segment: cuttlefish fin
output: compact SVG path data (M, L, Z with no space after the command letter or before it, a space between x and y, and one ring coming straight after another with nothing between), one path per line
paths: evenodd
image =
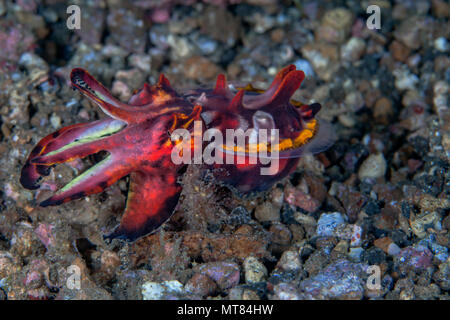
M182 188L177 182L177 177L175 173L167 173L160 175L153 175L143 172L133 172L130 176L130 183L125 212L118 227L110 234L104 237L108 239L118 238L133 241L143 236L154 232L166 221L171 217L177 204Z

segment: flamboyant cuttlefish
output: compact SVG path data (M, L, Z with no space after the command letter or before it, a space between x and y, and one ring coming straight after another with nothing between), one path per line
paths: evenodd
M178 179L186 163L175 164L171 156L175 147L180 147L180 141L170 136L177 129L194 132L194 123L200 122L203 129L214 129L226 136L227 129L252 129L257 133L263 129L278 129L278 140L263 144L249 136L245 137L247 148L236 146L231 148L224 144L218 149L223 157L231 154L245 160L231 164L226 162L204 165L206 169L211 169L218 180L243 193L267 190L276 182L294 171L302 154L306 152L321 152L333 143L332 132L327 124L318 121L315 116L321 107L318 103L307 105L290 99L304 79L304 73L291 65L279 71L267 91L256 89L249 85L237 89L232 85L228 85L223 75L218 76L215 88L210 90L191 90L182 95L176 93L162 74L157 84L152 86L145 84L143 88L136 92L126 104L113 97L109 91L84 70L79 68L73 69L71 75L71 85L97 104L108 115L107 119L65 127L43 138L31 152L22 170L20 182L27 189L37 189L42 176L48 175L52 166L106 150L109 156L74 179L48 199L39 204L43 207L60 204L102 191L126 175L130 175L130 184L125 212L118 227L105 238L120 238L132 241L153 232L171 216L177 204L182 188ZM278 165L274 171L266 175L260 175L260 169L267 164L262 161L248 161L261 149L276 150ZM189 141L194 153L199 146Z

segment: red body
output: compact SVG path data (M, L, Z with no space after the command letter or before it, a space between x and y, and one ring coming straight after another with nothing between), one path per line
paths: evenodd
M30 154L22 170L21 183L27 189L38 189L41 177L49 174L52 165L78 158L82 158L100 151L106 151L110 154L103 160L76 178L39 205L43 206L56 205L102 191L122 177L130 174L130 186L125 213L120 224L108 238L122 238L132 241L154 231L171 216L177 203L182 187L177 181L183 164L175 165L170 156L175 145L169 134L176 129L182 128L193 132L194 121L203 121L204 129L215 128L225 135L226 129L280 129L280 155L278 170L272 175L263 176L258 173L263 164L215 164L205 167L212 169L217 179L243 193L266 190L279 180L294 171L303 152L320 152L332 144L331 133L313 118L320 109L319 104L305 105L289 100L304 78L303 72L295 70L295 66L288 66L279 72L272 84L265 92L248 86L236 92L228 86L223 75L219 75L215 88L211 90L193 90L182 95L177 94L171 87L169 82L162 74L157 85L150 86L146 85L131 98L128 104L123 103L113 97L103 86L84 70L75 68L71 74L72 85L87 97L97 103L110 118L89 123L72 125L61 129L42 139ZM247 161L252 155L244 154Z

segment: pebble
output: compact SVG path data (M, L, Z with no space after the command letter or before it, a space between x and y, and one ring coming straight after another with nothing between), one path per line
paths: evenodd
M352 128L355 126L356 122L355 118L351 115L347 114L340 114L338 117L339 122L344 126L348 128Z
M422 211L426 211L430 212L433 211L437 211L440 209L445 209L449 207L450 207L450 199L446 198L436 198L429 194L424 194L420 196L419 202L418 204L421 210Z
M283 270L288 272L292 271L297 272L302 269L302 263L298 252L293 250L286 250L288 251L284 251L280 259L277 264L277 268L279 268Z
M39 56L33 53L27 52L20 56L19 62L19 66L20 65L24 67L29 71L33 69L40 69L45 71L49 71L49 67L46 61Z
M432 3L433 14L437 16L435 17L441 18L450 17L450 5L447 1L443 0L433 0Z
M340 240L335 246L332 250L330 256L331 254L332 259L336 260L337 259L342 259L347 257L349 248L348 241L346 240Z
M277 188L274 188L270 193L270 198L271 202L275 207L280 208L281 208L284 202L284 193L281 189Z
M295 208L296 206L308 212L315 212L319 208L321 203L316 199L312 197L312 195L306 193L298 188L288 187L285 191L285 201Z
M447 112L448 108L448 96L449 90L450 88L448 83L444 81L438 81L434 84L433 89L433 104L434 110L438 115L441 118L443 118L443 115Z
M394 37L412 50L418 50L421 46L420 36L419 35L420 31L423 27L424 22L422 18L417 16L413 16L409 18L402 21L396 28L394 32Z
M47 249L48 249L55 246L55 243L54 226L51 224L40 223L36 229L35 228L35 233L38 238L44 245Z
M243 293L242 294L242 300L260 300L260 298L258 294L254 290L248 289L244 289Z
M252 0L229 7L199 3L189 8L177 5L154 9L148 0L140 1L139 9L132 3L124 7L116 0L94 0L89 2L82 23L93 24L92 30L61 33L65 13L57 8L36 5L36 0L16 1L12 11L8 2L0 0L0 16L8 18L0 23L0 58L3 69L0 91L2 95L0 151L4 156L1 175L4 200L0 205L0 299L35 298L65 299L69 298L220 299L399 299L446 299L450 285L449 230L448 206L445 161L450 152L450 139L448 101L450 67L448 31L440 25L450 16L450 5L444 0L374 1L383 9L382 30L368 31L362 14L367 2L340 1L344 9L309 1L299 10L293 6L283 9L273 0ZM254 81L267 89L269 79L282 67L292 63L305 72L307 79L298 93L301 102L317 101L324 106L320 116L334 124L338 141L324 154L302 156L295 172L261 198L241 199L230 194L218 202L224 234L201 224L188 232L178 230L179 215L160 239L186 237L179 251L180 263L163 260L176 266L165 270L150 250L160 238L151 236L115 252L101 247L97 223L89 217L70 215L72 223L65 223L51 210L40 221L33 207L36 193L25 190L11 177L36 142L47 134L47 126L56 130L65 124L92 120L102 113L66 84L72 66L81 66L102 81L123 102L147 80L154 83L159 72L166 72L175 86L197 87L194 82L203 82L210 87L224 67L231 80ZM49 260L55 266L79 265L82 270L82 289L70 291L64 287L68 274L54 276ZM84 259L73 251L72 238L80 233L77 227L89 220L93 222L82 233L98 247L88 250ZM382 270L382 290L367 290L365 264L377 264ZM55 191L57 184L47 181L38 193ZM93 213L101 211L99 201L89 201ZM70 175L63 167L56 168L55 177ZM69 164L82 173L82 160ZM121 181L116 191L127 191L126 181ZM81 202L66 205L69 212L78 208ZM128 270L128 261L137 262L133 272ZM172 249L174 243L170 239L163 248ZM231 1L215 0L216 4L228 5ZM50 284L60 289L57 294L48 288ZM115 195L114 188L100 197ZM141 261L152 262L152 271ZM188 264L199 259L206 262ZM171 278L174 271L180 278Z
M255 213L255 217L258 221L262 222L273 221L280 221L280 209L272 204L271 202L265 202L257 207L256 206Z
M164 297L164 293L165 289L161 284L154 282L147 282L142 285L142 296L143 300L160 300Z
M343 43L349 35L353 21L353 14L348 10L344 8L337 8L325 12L321 22L321 25L316 33L316 38L322 39L331 43Z
M249 223L251 221L251 217L249 212L244 208L246 207L238 206L231 211L229 215L227 223L233 225L241 225Z
M361 245L362 239L362 231L363 231L361 226L354 224L339 224L333 231L333 235L342 240L349 240L350 242L350 246L353 247L358 247Z
M195 43L199 48L202 53L202 54L207 55L213 54L217 49L218 48L218 44L217 41L213 40L208 37L199 37Z
M172 34L170 34L167 39L167 43L170 47L173 50L171 51L174 55L174 59L180 59L189 57L193 55L195 51L194 48L193 44L190 43L189 40L184 37L179 37Z
M304 214L300 212L295 212L294 214L294 218L299 224L307 226L316 226L317 223L314 217Z
M179 19L178 17L168 21L169 31L168 33L186 36L190 34L195 27L197 27L198 21L189 17L183 18L185 17L180 17Z
M141 88L142 87L145 80L145 77L143 73L140 69L136 68L131 68L133 69L124 70L120 70L116 72L115 76L115 80L117 80L121 81L129 87L135 89Z
M394 207L390 205L385 205L385 207L381 209L381 210L380 214L375 215L374 218L374 225L378 228L384 230L394 230L396 227L398 222L398 218L399 212L398 208Z
M321 236L332 236L336 227L340 225L345 224L345 221L341 213L337 212L332 212L334 213L322 213L317 223L316 235Z
M123 101L127 101L131 98L132 94L130 87L124 82L119 80L115 80L112 85L111 93L115 96L119 98L119 100Z
M185 291L188 293L192 293L199 296L204 297L209 296L213 294L217 291L217 286L215 282L208 276L200 273L195 273L191 278L185 285Z
M252 257L247 257L244 261L245 280L247 284L253 284L262 282L266 280L268 272L266 267L256 258L251 256Z
M399 248L397 244L395 244L389 237L385 237L383 238L377 239L374 241L374 245L379 248L383 250L386 253L392 256L396 256L400 253L401 249Z
M235 286L239 283L240 277L240 270L239 266L235 263L231 262L212 262L204 264L199 267L199 272L208 276L215 281L221 290L225 290L231 288Z
M229 11L224 8L217 6L209 6L202 15L202 19L200 20L201 32L207 35L213 39L220 41L228 47L232 47L236 42L239 36L241 29L241 24L240 19L236 17Z
M345 104L349 109L351 111L356 112L361 109L364 105L365 103L364 99L362 95L359 91L352 91L346 95L345 98Z
M381 98L377 100L373 108L373 115L377 122L387 125L391 120L394 113L391 100L389 98L385 97L381 97Z
M0 3L0 16L2 16L6 13L6 9L5 0L1 0Z
M427 230L428 228L432 228L439 229L440 227L438 224L440 220L440 215L436 212L433 212L429 213L424 213L417 216L412 220L410 220L410 225L413 232L416 236L420 238L424 238L427 234Z
M285 31L284 30L280 28L273 29L270 33L271 40L275 42L276 43L281 43L284 39L286 35ZM297 69L299 69L298 66Z
M386 161L382 153L378 153L376 154L371 154L361 165L358 171L358 176L360 180L369 179L375 179L379 178L384 177L387 167Z
M411 246L405 248L401 250L400 254L396 257L396 261L401 269L401 270L406 271L411 269L416 272L421 272L419 271L425 270L432 267L432 258L433 256L431 252L427 247L420 245L415 247Z
M20 269L19 260L17 257L6 251L0 251L0 281L12 275Z
M264 14L259 13L261 12L257 12L250 17L249 17L248 21L254 25L254 29L256 33L257 33L263 34L274 27L276 23L276 21L275 17Z
M317 275L310 277L300 283L300 288L306 299L322 300L329 299L358 300L362 299L364 294L367 265L359 263L353 263L347 260L340 259L319 272Z
M269 231L271 234L271 239L273 244L276 244L282 246L286 246L290 244L292 237L293 237L292 232L285 224L279 223L273 223L270 227ZM292 226L294 225L289 225Z
M143 300L163 300L168 298L174 295L178 295L183 293L184 291L183 285L179 281L175 280L165 281L161 283L148 281L143 284L141 288L141 292L142 294Z
M441 52L446 52L448 49L448 43L447 39L443 37L438 37L440 38L435 39L434 44L435 49Z
M435 258L442 262L445 262L449 257L448 251L447 247L441 245L436 242L436 237L434 234L430 234L429 236L419 242L419 244L420 244L429 248L433 253Z
M406 46L402 43L400 41L394 40L389 47L389 49L394 59L401 62L405 62L408 57L409 57L411 50Z
M59 129L61 126L61 119L57 114L53 113L52 114L50 118L50 122L53 128L55 129Z
M410 72L407 68L403 67L403 68L396 69L392 72L395 78L395 82L394 83L396 88L401 91L409 89L410 90L414 90L416 89L416 85L419 81L419 78L414 74Z
M314 77L314 70L311 65L309 61L304 59L299 59L293 62L293 63L296 67L297 70L302 70L305 74L306 78L313 77Z
M238 286L238 287L231 288L229 291L228 298L230 300L240 300L244 299L242 297L244 289L242 287Z
M434 274L434 278L439 282L439 284L443 290L450 290L450 259L446 259L448 260L444 262L439 265L439 270Z
M25 222L21 222L18 227L16 231L13 233L11 241L10 240L11 246L11 252L15 253L21 257L27 257L31 255L36 250L42 246L42 244L36 236L32 227L29 223Z
M341 48L341 59L344 61L354 62L359 60L364 53L366 46L365 41L360 38L355 37L351 37Z
M364 253L364 249L360 247L356 247L354 248L350 248L348 254L349 259L353 262L360 262L363 254Z
M108 280L111 280L114 276L116 272L116 269L120 266L121 262L119 257L116 252L108 250L106 250L101 253L100 263L101 261L100 271L106 276Z
M168 37L170 34L167 29L167 25L155 25L150 28L149 33L148 35L151 43L153 45L157 48L162 50L166 50L170 46L168 42Z
M17 61L21 56L24 52L33 51L35 39L33 35L29 29L25 28L19 24L15 24L10 22L3 18L0 24L1 35L0 38L0 46L3 50L0 50L0 59L4 60Z
M334 52L333 47L323 49L323 52L314 46L305 45L301 50L304 57L311 63L313 67L315 72L319 78L326 81L330 81L338 70L339 68L339 64L332 61L332 59L334 56Z
M220 72L221 74L221 69L215 64L211 61L204 57L200 56L193 56L186 60L183 64L184 68L182 69L184 74L187 78L199 81L211 81L215 79Z
M275 285L273 290L274 294L271 298L273 300L300 300L301 298L297 288L292 284L283 282L282 282Z
M144 12L137 10L129 10L125 8L111 8L107 16L107 24L110 32L109 33L110 37L116 42L116 44L122 47L129 52L143 53L145 49L146 41L145 42L146 34Z
M105 19L106 15L104 10L102 8L94 7L87 5L82 8L81 29L74 31L77 33L84 43L91 45L101 44L102 37L105 27Z
M128 57L128 63L132 66L138 68L143 71L147 73L150 73L151 69L151 57L150 55L140 54L133 54Z

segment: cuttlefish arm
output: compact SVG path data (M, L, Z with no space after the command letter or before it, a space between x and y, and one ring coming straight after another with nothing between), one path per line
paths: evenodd
M77 158L81 158L99 151L107 149L107 138L123 129L127 125L123 121L111 119L105 119L89 123L77 124L65 127L47 136L40 140L36 147L32 150L23 167L21 173L20 181L23 187L31 190L39 188L39 183L42 177L48 175L52 166L56 163L67 162Z

